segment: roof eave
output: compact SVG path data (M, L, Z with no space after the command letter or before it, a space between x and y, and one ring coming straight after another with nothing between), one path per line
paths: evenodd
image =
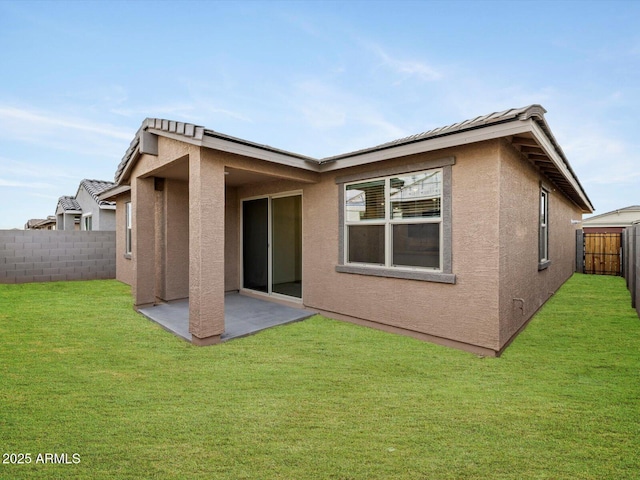
M422 153L484 141L520 134L531 131L532 120L523 121L498 123L476 128L454 132L381 148L363 152L356 152L352 155L344 156L321 165L321 172L336 170L404 156Z
M554 138L549 136L548 131L544 131L540 125L538 119L532 122L532 130L531 132L538 143L545 152L547 156L551 159L558 170L569 183L578 195L579 199L576 203L583 211L583 213L593 213L594 208L590 200L586 194L583 188L561 150L559 150Z
M109 201L114 198L122 194L129 192L131 189L130 185L117 185L112 188L101 193L98 197L100 201Z

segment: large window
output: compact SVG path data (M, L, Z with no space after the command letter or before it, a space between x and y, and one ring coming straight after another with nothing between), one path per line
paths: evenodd
M127 202L125 205L125 255L131 255L132 251L132 213L131 202Z
M549 243L548 227L549 201L549 194L547 190L541 187L540 194L539 230L539 265L542 267L548 265L549 259L549 253L548 249Z
M425 171L394 175L360 182L346 183L344 187L344 221L345 256L346 264L358 264L397 269L428 269L434 271L443 271L442 252L442 240L443 234L442 223L443 169L433 169Z

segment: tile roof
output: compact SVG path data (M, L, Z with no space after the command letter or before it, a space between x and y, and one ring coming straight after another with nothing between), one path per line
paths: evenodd
M58 205L60 205L64 211L81 211L81 207L74 197L70 196L61 196L58 201Z
M182 137L187 141L200 145L207 139L219 139L286 156L295 161L302 161L317 165L319 170L321 165L421 142L516 121L533 121L551 143L550 153L543 151L541 146L531 153L521 146L516 147L549 178L555 183L571 198L586 211L593 211L593 207L577 177L560 146L553 135L544 117L546 110L540 105L534 104L525 107L509 109L484 115L388 142L372 147L334 156L317 159L293 153L233 137L192 124L154 118L145 119L118 166L115 176L116 184L120 185L132 165L135 156L139 153L140 139L142 132L150 130L155 134L166 135L173 138ZM548 155L559 157L559 162L548 157Z
M98 197L101 193L112 188L116 186L114 182L98 180L83 179L80 184L92 197L98 204L102 206L107 205L115 205L115 202L101 201Z
M25 225L25 229L30 229L39 224L46 221L46 219L29 219Z
M449 135L463 131L473 130L494 124L505 123L516 119L523 120L536 116L543 117L546 110L539 105L531 105L526 107L505 110L500 112L495 112L456 123L398 139L375 146L347 153L329 157L322 159L320 163L324 163L367 153L386 149L417 142L433 138Z
M609 216L613 214L619 214L622 212L639 212L640 215L640 205L630 205L632 206L625 207L589 217L584 219L583 223L587 223L591 221L596 220Z

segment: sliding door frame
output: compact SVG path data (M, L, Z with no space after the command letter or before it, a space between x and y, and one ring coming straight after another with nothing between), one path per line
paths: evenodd
M272 199L300 196L300 221L301 243L300 259L301 263L304 250L304 242L302 233L304 229L302 212L303 210L303 199L302 190L295 190L269 195L262 195L243 198L240 201L240 243L239 247L240 263L240 292L293 302L302 304L304 292L302 286L302 278L304 278L304 268L301 264L301 297L290 296L272 291L273 285L273 216ZM264 292L244 287L244 202L253 200L266 199L268 200L268 234L267 257L268 261L267 292Z

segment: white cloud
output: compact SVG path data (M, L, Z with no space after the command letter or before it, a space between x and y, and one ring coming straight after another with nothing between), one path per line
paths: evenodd
M430 82L440 80L445 76L442 71L423 61L415 59L398 58L391 55L378 45L365 42L361 42L365 47L371 51L382 61L382 65L393 72L402 76L404 80L410 77L414 77L420 80Z
M5 157L0 157L0 163L2 166L2 173L5 175L9 175L17 177L44 178L77 178L77 175L71 175L63 170L56 166L49 166L34 162L22 162L9 159Z
M0 106L0 122L4 123L4 128L11 126L15 129L28 129L34 131L39 129L56 130L68 129L79 132L91 133L118 139L130 140L132 137L131 132L111 125L96 123L78 118L71 119L49 112L43 113L32 110L6 106Z
M0 155L7 155L10 147L16 151L30 152L30 147L34 147L38 153L34 155L45 155L50 158L54 156L54 151L61 152L69 158L85 157L84 161L101 162L106 158L114 161L122 156L134 135L135 129L117 127L108 123L77 116L72 116L28 108L20 108L0 104L0 138L4 140L0 144ZM34 158L29 159L45 163L44 158ZM61 168L69 167L71 163L61 164Z
M0 187L19 188L44 189L53 188L54 186L50 184L39 182L27 182L11 180L7 180L0 178Z

